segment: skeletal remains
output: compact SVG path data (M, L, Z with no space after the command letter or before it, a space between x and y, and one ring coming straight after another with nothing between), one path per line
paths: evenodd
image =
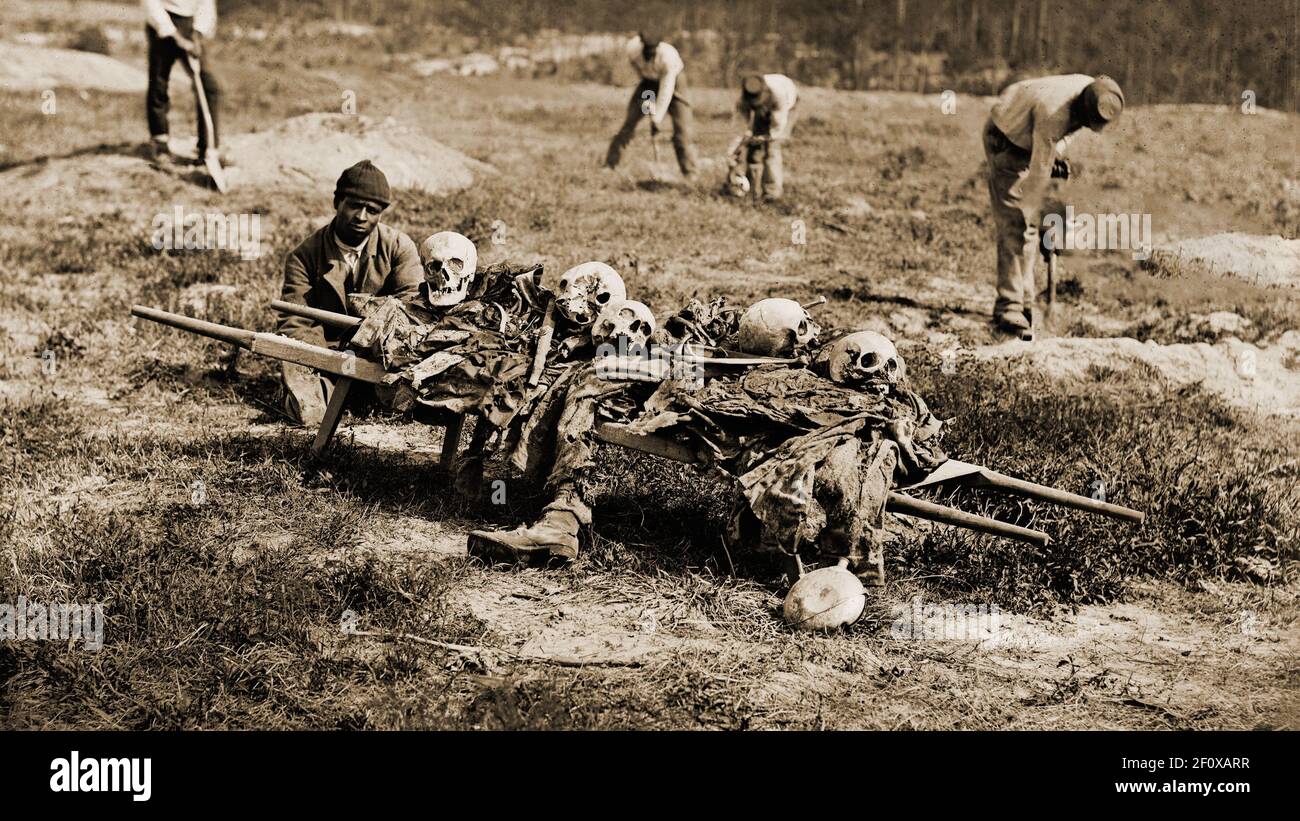
M587 330L594 342L650 347L657 324L648 305L627 298L622 276L604 262L586 262L557 275L544 274L539 287L552 295L557 313L578 328ZM254 352L334 373L345 381L358 379L375 384L386 383L392 378L379 364L355 355L265 334L209 323L141 306L131 307L134 315L238 345ZM856 331L835 339L818 350L811 367L839 385L882 397L906 378L906 365L891 340L873 331ZM792 587L785 603L785 617L796 629L832 629L853 622L863 611L866 596L859 579L842 564L805 573ZM809 351L822 331L801 304L790 299L768 298L751 305L739 322L736 344L744 352L765 357L793 357ZM949 459L912 487L957 482L1000 490L1134 522L1144 520L1141 512L999 474L986 468ZM460 234L444 232L430 236L420 247L427 283L425 297L432 306L452 306L464 301L477 270L477 253L472 242ZM1047 534L891 492L887 510L1046 545ZM603 425L596 428L596 439L686 462L695 458L689 448L657 437L616 431L617 425ZM302 305L276 302L276 310L304 316L342 328L354 328L363 320ZM338 422L341 404L323 422L313 450L323 449ZM750 366L754 360L730 359L737 365ZM548 342L537 340L539 358Z
M835 341L829 347L828 375L835 383L882 395L905 379L906 371L904 360L899 355L892 341L883 335L873 331L859 331L847 335Z
M592 340L595 344L608 343L616 345L620 339L625 340L625 350L640 350L646 346L656 329L656 321L649 307L638 301L625 299L607 304L601 309L591 329Z
M544 273L540 287L553 295L557 310L568 321L580 327L589 327L595 323L598 313L607 305L625 300L627 295L623 278L610 266L604 262L592 261L578 265L557 276Z
M453 232L440 232L432 235L423 242L420 249L427 289L427 299L432 306L442 307L456 305L465 299L476 274L477 262L477 251L473 242L463 235Z
M769 298L757 302L748 309L740 320L738 346L745 352L758 355L780 357L789 357L799 349L813 344L820 331L805 308L796 301L783 298Z

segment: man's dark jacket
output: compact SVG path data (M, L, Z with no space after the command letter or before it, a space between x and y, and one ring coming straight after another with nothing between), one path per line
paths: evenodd
M364 245L350 284L346 266L332 236L332 224L326 224L301 243L286 259L282 300L351 315L346 296L353 293L396 296L404 302L411 302L419 298L423 275L419 253L413 241L405 233L381 223L371 233ZM278 333L312 344L333 347L346 332L302 317L282 315L277 329Z

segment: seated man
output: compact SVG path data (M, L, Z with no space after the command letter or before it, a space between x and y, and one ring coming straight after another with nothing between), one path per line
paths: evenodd
M354 293L396 296L404 302L417 301L424 280L419 254L412 240L404 233L378 222L392 198L386 175L366 159L345 170L338 180L334 197L335 216L330 223L317 230L287 256L281 300L354 316L347 297ZM334 384L334 378L301 365L284 362L282 369L286 413L298 423L312 427L320 423ZM318 346L340 349L348 332L303 317L282 315L276 332Z

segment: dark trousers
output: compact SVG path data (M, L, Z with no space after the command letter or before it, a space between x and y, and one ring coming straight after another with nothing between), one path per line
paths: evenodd
M669 104L667 113L673 124L672 144L682 173L688 176L694 172L696 163L693 147L690 142L690 133L693 129L691 106L680 94L686 90L684 72L678 75L673 97ZM633 138L638 124L644 115L642 107L649 98L644 96L645 92L653 92L657 96L659 89L659 81L643 80L635 90L629 102L624 124L611 142L605 163L612 168L618 166L623 151Z
M755 200L760 198L777 199L783 195L783 157L781 140L769 141L752 141L748 147L747 158L751 188ZM752 134L757 137L770 137L773 117L769 111L754 114L752 125ZM787 122L789 127L793 125L796 105L789 113Z
M153 28L146 25L146 34L148 50L148 88L146 98L146 114L151 137L162 137L168 134L167 117L170 103L168 85L173 65L179 59L184 64L187 55L172 38L159 38ZM200 77L207 99L213 125L214 142L213 149L219 145L218 132L219 89L216 79L209 70L209 60L205 57L202 61ZM179 33L188 39L193 36L193 18L170 15ZM207 147L202 111L196 98L196 108L199 156L203 154Z

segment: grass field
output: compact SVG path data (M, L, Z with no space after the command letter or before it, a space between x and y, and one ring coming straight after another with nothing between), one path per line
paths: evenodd
M945 374L942 351L990 347L993 255L977 134L989 102L962 96L948 115L937 97L807 90L787 158L788 200L758 209L719 196L720 165L682 182L666 158L657 181L644 132L617 173L597 168L626 103L627 88L496 79L418 79L384 63L331 57L314 63L235 41L217 51L228 134L266 128L305 111L336 111L349 90L363 116L396 118L498 169L470 190L443 197L402 191L386 220L418 238L450 228L484 237L499 219L506 241L480 244L480 262L609 260L661 317L691 296L830 298L816 316L825 327L880 327L898 338L918 389L940 416L953 417L950 454L1081 494L1103 481L1110 499L1149 512L1142 529L995 496L959 496L961 507L1047 530L1056 542L1043 550L919 523L895 523L887 588L842 636L792 634L779 617L781 586L772 568L718 547L725 493L689 469L602 449L603 493L582 559L569 571L490 572L464 557L464 531L485 522L516 522L537 510L536 489L512 484L504 507L461 500L436 468L440 433L391 418L354 419L320 461L307 456L308 432L285 427L276 412L272 365L128 316L132 302L177 309L199 284L232 285L209 318L267 331L284 254L330 213L330 193L238 188L224 198L123 155L145 136L139 96L61 92L56 116L41 114L39 94L0 92L1 187L11 215L0 227L0 500L0 598L104 603L106 644L98 653L49 642L0 642L0 725L23 728L769 728L1296 728L1299 423L1296 416L1250 413L1197 385L1174 388L1149 368L1091 367L1084 379L1060 379L966 356ZM1296 237L1294 117L1191 108L1133 109L1106 137L1080 137L1071 201L1094 212L1150 212L1158 240L1233 230ZM1300 323L1298 293L1140 265L1122 252L1065 257L1058 333L1175 342L1199 314L1232 310L1252 322L1245 340L1267 349ZM175 207L261 215L263 255L154 250L149 223ZM926 604L988 603L1002 611L997 640L900 640L894 624L918 596ZM718 159L737 130L727 89L693 89L701 155ZM173 108L175 133L191 130L188 99Z

